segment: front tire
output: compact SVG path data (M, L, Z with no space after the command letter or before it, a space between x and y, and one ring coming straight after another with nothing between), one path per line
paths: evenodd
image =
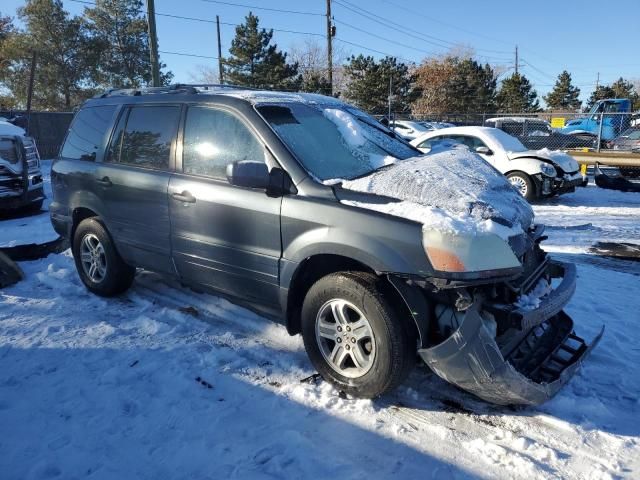
M113 241L104 226L96 218L90 218L82 221L76 229L73 240L72 250L77 270L82 281L88 290L98 295L108 297L117 295L127 290L132 284L136 270L124 262L116 250Z
M345 393L361 398L375 398L395 388L405 380L414 365L416 354L416 340L405 320L391 304L387 285L384 280L372 274L361 272L342 272L328 275L317 281L308 292L303 303L301 323L304 343L311 362L323 378Z
M509 181L520 193L527 201L531 202L537 199L535 186L530 176L525 173L521 172L511 172L506 176Z

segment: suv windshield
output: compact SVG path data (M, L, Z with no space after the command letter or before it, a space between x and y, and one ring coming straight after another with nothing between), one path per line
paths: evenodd
M303 166L312 176L320 181L336 179L351 179L366 175L380 168L417 155L422 153L408 144L396 138L392 132L368 115L354 108L339 104L325 105L314 105L298 103L267 105L257 106L258 110Z

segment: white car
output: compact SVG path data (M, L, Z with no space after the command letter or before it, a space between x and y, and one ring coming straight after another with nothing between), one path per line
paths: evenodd
M398 135L405 140L409 141L414 139L421 135L434 129L433 127L426 125L426 122L411 121L405 120L395 120L389 123L390 128Z
M496 128L484 127L454 127L446 129L428 132L414 139L410 143L425 153L430 151L435 142L446 140L466 145L470 150L474 151L508 178L526 199L530 201L550 196L574 191L575 187L583 184L583 177L574 158L564 152L544 150L528 150L519 140Z

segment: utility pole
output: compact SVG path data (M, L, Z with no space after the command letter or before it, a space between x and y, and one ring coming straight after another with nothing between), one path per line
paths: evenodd
M392 114L392 92L393 90L392 85L393 87L392 78L392 74L390 74L389 83L388 107L388 116L389 128L393 128L393 126L395 122L392 122L391 118Z
M599 86L599 82L600 74L601 73L597 72L597 76L595 88L596 92Z
M149 40L150 56L152 83L152 87L160 87L160 76L159 67L158 48L155 19L155 9L154 0L146 0L147 6L147 16Z
M222 84L224 83L223 66L221 45L221 41L220 26L219 17L220 16L216 15L217 35L218 62L219 74L219 83Z
M32 103L34 85L36 64L36 60L37 58L35 50L32 53L31 66L30 71L28 88L27 97L27 126L26 130L28 135L31 135L30 124L31 124L30 120Z
M331 13L331 0L326 0L326 7L327 29L327 52L328 74L328 79L330 86L330 95L333 95L333 73L332 42L332 38L334 34L335 30L332 24Z
M518 51L518 47L516 44L515 49L515 74L518 75L519 71L519 60Z

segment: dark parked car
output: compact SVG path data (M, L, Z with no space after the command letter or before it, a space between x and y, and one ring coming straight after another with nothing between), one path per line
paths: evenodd
M634 127L626 130L619 136L612 140L607 143L607 147L611 149L616 150L640 152L640 127Z
M19 134L2 134L2 128L0 128L0 211L4 212L24 208L34 210L40 210L42 206L45 196L43 188L43 180L38 153L33 139Z
M623 132L620 136L609 142L607 142L607 147L613 150L620 151L625 151L636 154L637 154L640 159L640 127L632 127ZM627 177L634 178L640 177L640 167L619 167L621 174Z
M376 397L396 387L407 377L418 355L441 377L491 402L503 404L537 404L549 398L571 377L590 347L573 333L573 322L562 310L576 288L575 266L550 260L540 247L544 228L534 225L531 207L494 169L466 149L424 156L368 115L333 98L316 95L243 90L234 87L176 85L168 88L110 92L86 102L76 115L58 159L53 163L51 219L56 231L70 239L78 272L87 289L104 297L119 294L131 286L137 267L176 277L186 284L228 296L237 302L283 320L291 334L301 333L311 361L320 374L342 391L361 397ZM436 201L441 215L455 217L460 230L441 229L427 217L414 217L421 207L431 214ZM555 277L554 290L535 305L524 305L521 299ZM489 224L493 231L480 231Z
M549 123L541 119L533 118L507 117L502 117L498 118L490 118L485 121L485 126L498 128L519 139L521 143L531 150L539 150L545 148L552 150L584 148L595 148L597 144L597 137L589 134L576 134L570 135L561 133L553 130Z

